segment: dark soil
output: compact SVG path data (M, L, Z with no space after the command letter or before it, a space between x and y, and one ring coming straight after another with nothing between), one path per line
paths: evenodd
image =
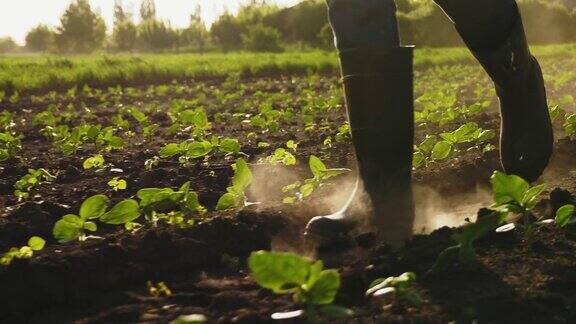
M320 155L330 166L354 168L350 143L337 143L328 151L321 143L333 130L320 130L312 136L302 131L303 124L286 124L278 134L265 133L249 139L242 124L216 124L213 133L240 138L244 152L250 155L253 171L258 170L257 157L265 153L256 143L266 141L274 148L283 146L289 138L299 142L297 156L300 162L291 177L273 179L274 169L255 173L255 183L261 183L259 191L249 193L251 200L258 200L260 192L269 192L269 203L240 211L214 212L216 202L229 184L233 159L219 156L183 168L175 159L164 160L151 171L144 170L143 161L155 155L164 144L176 138L161 136L146 140L137 136L129 140L124 151L105 155L107 162L123 171L119 175L130 183L127 191L114 192L105 184L114 174L108 171L101 173L82 170L82 161L95 152L90 148L72 157L63 156L30 125L20 126L26 135L24 159L8 161L0 169L0 252L23 244L32 234L47 238L47 248L28 260L17 260L0 271L0 323L117 323L130 322L167 323L181 315L203 314L216 323L252 323L271 322L270 315L275 312L298 309L289 296L277 296L258 287L250 277L244 261L252 251L271 249L290 250L311 255L311 246L301 235L306 221L317 214L330 212L334 204L326 199L353 179L353 174L315 193L310 201L295 207L282 206L277 188L307 174L305 161L310 154ZM415 236L401 251L374 244L366 232L346 239L334 249L319 254L328 266L339 268L343 281L336 303L352 308L356 315L344 322L381 323L576 323L576 238L552 225L538 227L530 239L521 233L493 234L477 243L478 264L474 267L458 267L434 276L428 272L440 252L452 245L451 234L456 230L445 227L430 234ZM132 235L111 227L103 227L99 233L104 239L63 245L52 239L52 225L63 215L76 212L82 200L96 193L105 193L116 201L134 195L137 189L148 187L176 187L189 180L210 212L189 229L160 224L156 227L147 226ZM446 201L488 186L490 175L499 167L498 152L483 153L470 149L449 162L436 164L415 173L415 184L431 189ZM400 274L411 270L419 276L415 290L425 299L422 307L416 309L398 303L386 308L363 295L372 279ZM558 141L555 159L547 176L551 185L576 190L574 176L562 171L574 158L576 151L572 140ZM58 172L58 181L35 188L29 200L20 203L12 194L13 185L31 167L43 167ZM300 90L290 78L250 84L242 97L230 100L223 109L232 110L258 90L272 93L282 91L298 95ZM95 99L92 104L98 112L86 121L106 124L115 108ZM148 282L165 282L172 292L170 296L153 297L146 288ZM487 128L498 128L497 114L490 112L478 117L478 123ZM550 217L560 203L557 197L542 203L541 216ZM419 129L417 138L451 129L452 125ZM26 117L44 109L44 105L35 105L25 97ZM342 110L329 111L329 122L339 125L344 121ZM163 103L164 97L143 99L123 98L126 104L141 104L143 100ZM151 116L152 121L164 127L170 125L165 115ZM335 80L320 80L319 92ZM216 86L216 81L207 81L202 87ZM197 94L192 91L182 96L194 98Z

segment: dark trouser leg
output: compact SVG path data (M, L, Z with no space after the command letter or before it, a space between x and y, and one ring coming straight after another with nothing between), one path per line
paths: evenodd
M535 181L543 172L551 156L553 143L553 133L546 98L546 94L540 66L529 50L519 10L514 0L436 0L437 4L443 9L452 20L464 41L494 82L497 94L500 100L502 121L500 145L502 166L506 172L518 175L529 181Z
M352 132L352 138L358 163L359 176L370 199L371 216L370 220L382 240L398 246L411 235L414 215L411 187L411 178L413 143L413 111L412 48L400 48L395 15L395 6L392 0L333 0L328 2L330 20L336 35L336 42L340 56L347 109ZM363 208L356 208L360 200L358 190L339 212L331 215L314 217L307 226L307 234L329 241L331 237L348 230L355 224L355 218Z

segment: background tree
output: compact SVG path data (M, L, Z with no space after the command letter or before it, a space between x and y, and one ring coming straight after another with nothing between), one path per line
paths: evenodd
M145 50L161 50L176 47L178 42L178 33L171 27L169 23L154 19L148 19L141 22L138 28L138 37L141 48Z
M136 25L132 22L132 15L123 8L121 0L116 0L115 4L114 13L114 28L112 37L114 48L121 51L129 51L133 49L136 43L137 39L137 29Z
M240 48L242 45L242 37L243 29L236 17L228 13L224 13L214 22L210 29L210 33L215 42L221 46L225 50L231 50Z
M17 51L19 46L17 44L11 37L3 37L5 38L0 38L0 54L12 53Z
M154 0L143 0L141 4L140 11L140 16L142 21L143 21L156 18L156 8Z
M197 5L194 12L190 15L190 24L187 28L183 30L180 36L182 41L180 41L183 46L191 46L203 50L207 44L209 38L209 34L205 24L202 18L200 5Z
M48 51L53 44L54 40L54 33L47 25L40 24L28 32L25 39L26 43L26 47L29 51L38 52L44 52Z
M277 52L282 51L281 42L281 33L277 29L260 24L256 24L256 25L249 27L247 32L244 34L242 34L242 38L243 44L245 49L252 51L261 52Z
M58 50L65 52L84 53L89 53L99 48L101 48L106 35L106 27L104 21L101 16L92 10L88 0L75 0L69 6L61 17L61 25L58 29L55 39Z

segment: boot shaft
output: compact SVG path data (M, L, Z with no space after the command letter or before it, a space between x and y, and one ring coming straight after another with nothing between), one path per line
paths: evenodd
M414 134L413 81L413 47L402 47L390 51L370 52L363 51L340 53L347 107L352 133L352 138L357 157L360 175L368 192L382 192L382 194L405 191L410 187L412 164Z

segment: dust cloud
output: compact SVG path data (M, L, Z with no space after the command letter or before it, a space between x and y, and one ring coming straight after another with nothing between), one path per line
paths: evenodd
M490 191L486 188L477 187L472 191L450 196L442 195L430 187L420 186L414 186L414 195L415 199L416 215L413 228L415 234L426 234L443 227L457 227L465 224L467 218L471 221L475 221L477 213L480 208L490 206L492 202L492 196Z

